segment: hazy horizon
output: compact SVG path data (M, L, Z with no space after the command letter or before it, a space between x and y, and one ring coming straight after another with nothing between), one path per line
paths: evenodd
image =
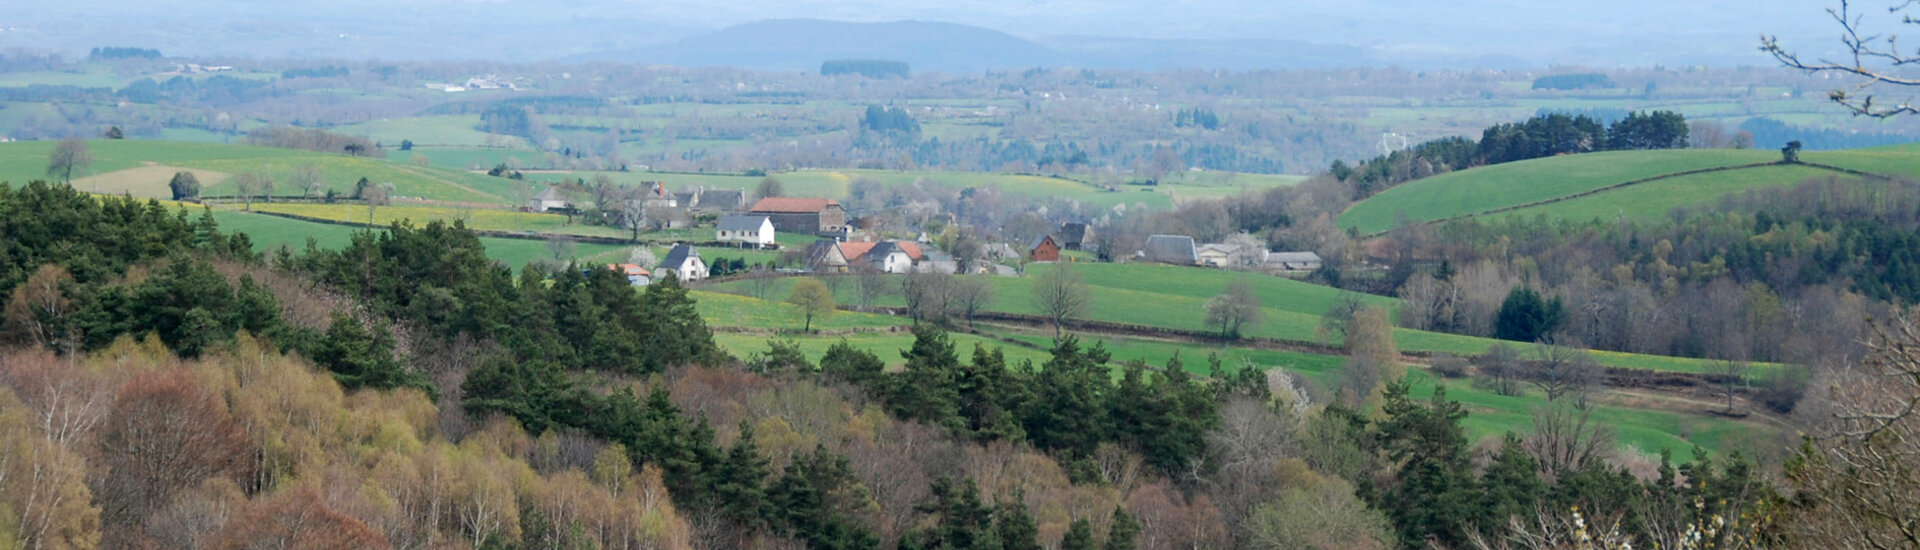
M321 4L271 5L230 0L189 0L130 6L106 0L80 0L13 7L0 17L0 48L28 48L78 52L104 45L155 47L171 55L279 58L349 58L534 61L655 46L739 24L772 19L809 18L854 22L935 21L982 27L1033 40L1073 36L1187 40L1275 40L1357 48L1382 62L1418 67L1480 57L1498 57L1529 66L1575 64L1603 67L1767 65L1768 61L1755 47L1760 33L1774 34L1811 52L1831 49L1831 24L1821 3L1767 2L1742 5L1739 10L1642 0L1611 3L1474 0L1438 5L1361 0L1340 5L1294 0L1198 0L1176 1L1114 0L792 1L714 3L689 0L409 0L390 2L351 0Z

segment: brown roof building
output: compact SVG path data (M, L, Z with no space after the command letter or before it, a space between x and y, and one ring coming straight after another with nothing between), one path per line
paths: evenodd
M820 198L795 198L774 197L761 199L749 210L752 215L764 215L770 219L778 231L811 234L834 233L843 232L846 224L845 212L836 200Z

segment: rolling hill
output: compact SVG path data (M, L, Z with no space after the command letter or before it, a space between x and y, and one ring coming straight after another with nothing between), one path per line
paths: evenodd
M1397 186L1350 207L1339 219L1340 225L1366 235L1380 234L1402 223L1421 223L1463 217L1543 215L1563 219L1658 219L1676 208L1709 204L1724 196L1754 189L1786 186L1818 177L1858 178L1874 176L1920 178L1920 149L1904 145L1851 150L1802 152L1800 165L1777 165L1778 154L1771 151L1735 150L1676 150L1603 152L1535 159L1449 173Z
M175 171L194 171L206 196L234 195L232 176L249 171L266 175L276 182L275 196L295 194L289 182L294 172L309 164L319 170L324 179L324 188L349 195L360 178L394 185L394 196L457 203L505 205L511 202L513 181L464 172L410 164L384 159L356 157L299 150L212 143L133 140L97 140L88 142L94 161L87 177L75 177L74 187L87 191L150 198L169 198L167 183ZM48 141L0 142L0 181L22 182L46 178L47 155L55 143Z

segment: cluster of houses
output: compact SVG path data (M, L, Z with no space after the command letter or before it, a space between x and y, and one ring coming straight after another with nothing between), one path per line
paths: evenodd
M1183 235L1151 235L1141 250L1135 255L1137 259L1166 264L1241 269L1257 269L1273 272L1289 272L1318 270L1324 261L1315 252L1272 252L1262 248L1253 248L1221 243L1197 244L1192 237Z
M744 194L738 189L710 189L695 187L676 192L671 192L663 182L647 182L641 198L632 199L639 202L638 206L649 212L664 212L669 215L664 226L672 228L687 227L692 223L693 215L697 213L723 213L739 211L744 203ZM553 212L577 208L572 200L557 187L549 186L530 198L524 209L531 212Z

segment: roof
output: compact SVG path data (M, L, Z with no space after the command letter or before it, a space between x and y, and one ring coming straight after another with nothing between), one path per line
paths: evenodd
M663 182L650 182L648 189L649 194L659 197L666 197L670 195Z
M845 259L838 242L827 239L820 239L810 244L806 251L807 261L810 265L824 262L832 264L832 255L840 254L839 263L843 266Z
M733 215L729 215L721 218L716 229L732 231L760 231L768 221L767 216Z
M737 208L743 200L742 191L729 189L709 189L701 192L699 202L706 207L716 207L724 209Z
M1062 224L1060 232L1060 240L1067 243L1077 243L1084 242L1089 228L1087 224L1074 222L1067 222Z
M1315 252L1308 252L1279 252L1271 253L1267 258L1266 263L1273 264L1308 263L1318 263L1324 261Z
M1032 241L1028 248L1030 251L1039 248L1044 243L1048 241L1053 240L1056 247L1059 247L1059 241L1053 239L1051 235L1041 235Z
M875 247L877 243L865 242L843 242L838 244L843 257L850 261L864 257Z
M1218 252L1224 254L1230 255L1238 253L1240 247L1233 245L1214 243L1200 245L1196 250L1196 254L1203 252Z
M894 244L908 255L912 259L916 261L924 259L927 256L918 243L903 241L895 241Z
M650 272L645 268L636 264L624 263L622 264L608 264L609 268L630 277L635 276L650 276Z
M660 269L679 269L683 267L689 259L697 259L700 257L697 251L691 245L685 244L678 244L673 247L660 265Z
M795 213L817 213L825 210L829 207L838 207L839 203L831 199L817 198L797 198L772 197L761 199L752 206L751 212Z
M892 241L886 241L875 243L867 253L871 257L876 257L883 258L897 252L907 256L911 259L913 259L914 254L908 252L903 243Z
M556 187L551 187L551 185L533 197L532 200L541 201L557 201L564 200L560 195Z
M1183 262L1190 263L1195 262L1197 258L1194 242L1191 237L1179 235L1152 235L1147 240L1143 252L1148 259L1156 261L1169 262Z

